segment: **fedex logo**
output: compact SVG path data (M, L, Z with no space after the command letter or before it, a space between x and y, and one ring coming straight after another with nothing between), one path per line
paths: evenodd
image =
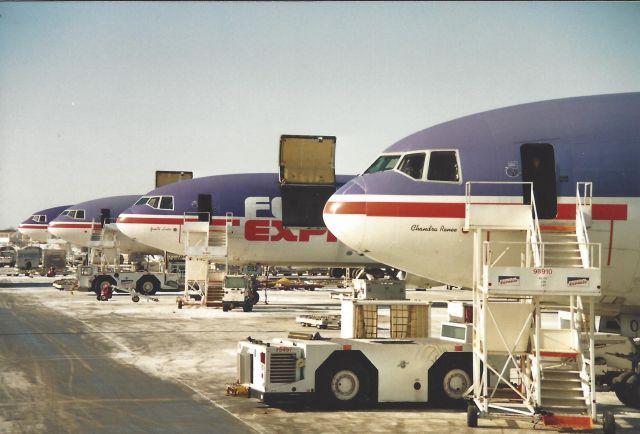
M281 197L275 197L270 200L269 197L247 197L245 200L245 218L249 219L259 217L274 217L278 219L282 219L282 202Z
M249 241L267 241L308 242L313 237L320 237L325 238L327 242L336 242L337 238L326 229L288 229L283 227L282 220L282 202L281 197L275 197L271 199L268 197L247 197L245 200L245 216L246 220L244 230L245 239ZM261 217L273 217L276 219L256 219Z
M326 229L288 229L283 227L282 221L278 220L247 220L244 229L244 236L247 241L273 241L304 242L308 242L313 237L320 237L325 238L327 242L336 242L337 238L332 233Z

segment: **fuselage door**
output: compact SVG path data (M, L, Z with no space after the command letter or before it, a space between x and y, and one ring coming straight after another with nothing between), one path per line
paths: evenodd
M532 182L537 212L540 219L552 219L556 217L557 210L556 170L554 149L551 144L543 143L529 143L521 145L520 149L522 168L522 178L523 182ZM531 196L529 186L523 186L523 195L524 203L531 203Z
M104 209L101 209L100 220L101 225L104 227L105 225L110 223L110 218L111 220L110 213L110 209L106 208L102 208Z
M198 194L198 221L205 222L209 221L211 217L212 209L212 199L211 194Z
M336 136L314 136L282 135L280 141L279 166L279 177L282 201L282 218L284 227L325 227L322 215L325 203L336 190L335 161L335 154Z

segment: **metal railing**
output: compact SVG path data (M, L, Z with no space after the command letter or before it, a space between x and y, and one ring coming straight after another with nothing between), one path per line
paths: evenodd
M483 241L483 257L482 264L489 267L499 266L528 267L558 267L558 265L548 265L546 257L546 251L547 247L556 246L564 246L568 244L564 242L538 242L534 243L530 242L506 241ZM602 248L601 243L578 242L577 244L581 250L587 251L590 259L589 266L584 266L581 268L601 268L601 264L602 260L601 253ZM528 261L526 256L527 250L531 245L535 246L535 250L539 251L540 259L537 263ZM514 260L512 256L506 256L507 253L518 253L518 250L520 254L518 259ZM511 263L503 263L510 259ZM503 245L502 249L498 248Z
M469 228L471 223L472 205L514 205L513 203L496 204L492 203L471 203L472 191L472 184L481 185L491 185L516 186L529 187L530 197L530 203L524 203L524 198L522 203L516 203L515 205L519 205L528 206L530 213L530 218L528 218L529 242L535 265L540 267L541 259L541 254L538 248L542 240L541 232L533 188L533 182L487 181L468 181L465 185L465 228Z
M578 182L576 185L576 233L580 250L580 254L584 268L589 268L592 260L592 257L587 249L582 248L583 245L589 245L589 240L585 215L585 211L587 207L591 211L592 201L592 182ZM581 185L584 191L583 195L581 195Z

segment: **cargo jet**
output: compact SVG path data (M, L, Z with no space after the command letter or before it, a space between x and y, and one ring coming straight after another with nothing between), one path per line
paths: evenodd
M341 243L324 227L321 210L326 198L317 201L320 205L316 210L314 217L305 222L296 222L292 227L283 222L283 200L278 173L252 173L210 176L168 185L153 190L138 199L135 204L121 213L116 221L118 229L133 240L175 254L185 254L185 249L183 228L186 221L209 221L211 233L224 230L227 220L230 225L228 248L229 262L236 265L251 264L296 266L318 265L342 267L360 267L376 263ZM351 176L338 176L336 180L338 186L344 184ZM302 211L305 205L297 209Z
M324 209L324 218L328 228L345 244L375 260L430 279L468 288L473 286L473 258L474 234L464 228L468 208L477 203L497 205L530 204L534 199L543 241L576 236L577 196L582 199L590 243L601 243L601 294L596 301L596 312L602 316L602 320L627 337L640 337L640 144L640 93L623 93L551 100L498 109L464 117L419 131L389 146L363 174L349 181L330 198ZM628 371L621 380L627 386L615 388L617 395L625 404L640 408L640 375ZM566 253L557 259L565 267L580 267L582 253ZM487 240L510 240L501 230L487 230ZM515 285L521 276L504 276L498 285ZM573 283L586 286L590 282L582 280ZM592 199L587 183L592 182ZM508 184L517 180L521 185Z
M306 136L282 135L280 142L279 173L257 173L210 176L160 187L146 194L118 217L117 224L120 231L136 241L176 254L185 254L185 223L197 221L208 222L210 236L228 232L226 255L229 263L237 265L250 264L296 266L357 267L376 264L372 260L339 242L326 228L322 216L322 209L328 197L353 176L336 176L334 170L335 136ZM336 268L334 274L343 272Z
M62 212L72 205L66 205L46 209L38 211L22 222L18 227L20 233L29 237L34 241L43 242L47 242L50 237L48 230L49 223L57 217Z
M132 204L140 196L133 195L129 196L115 196L97 199L79 203L66 209L57 217L49 223L48 230L53 235L79 247L91 247L92 235L100 232L108 225L114 223L117 215ZM137 243L121 234L118 238L118 248L121 253L142 253L155 254L160 252L147 246Z

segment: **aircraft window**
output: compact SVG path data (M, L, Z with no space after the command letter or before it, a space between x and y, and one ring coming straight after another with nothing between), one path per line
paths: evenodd
M425 153L418 153L414 154L408 154L403 157L397 169L415 179L421 179L423 175L424 166L425 160Z
M142 197L133 205L143 205L147 203L149 199L149 197L148 197L144 196L146 197Z
M430 153L429 166L427 176L427 180L436 181L450 181L455 182L459 181L459 174L456 151L433 151Z
M70 215L70 211L66 210L61 213L62 216L66 216Z
M77 219L84 219L85 217L85 211L83 210L77 210L76 209L74 218Z
M32 221L40 223L46 222L46 216L42 215L33 215L31 218Z
M390 170L395 167L397 162L400 157L399 155L382 155L376 159L372 165L364 172L366 174L380 172Z
M160 209L169 210L173 210L173 196L162 196L160 200L160 204L159 207Z
M158 196L153 196L155 197L151 197L147 203L147 205L153 208L157 209L160 201L160 197Z

